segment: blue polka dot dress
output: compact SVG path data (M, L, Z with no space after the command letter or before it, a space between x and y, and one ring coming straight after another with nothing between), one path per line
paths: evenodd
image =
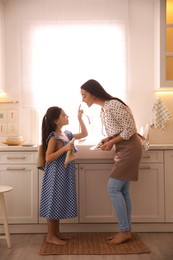
M76 187L76 175L75 160L69 163L65 169L64 164L66 155L66 151L54 161L50 163L47 163L45 167L44 174L42 182L42 186L40 202L40 216L46 218L50 220L56 220L77 217L77 210ZM53 135L57 140L61 140L64 146L69 142L60 137L53 132L49 135L48 140ZM70 131L66 130L65 133L68 137L70 141L74 137ZM76 147L74 151L77 152Z

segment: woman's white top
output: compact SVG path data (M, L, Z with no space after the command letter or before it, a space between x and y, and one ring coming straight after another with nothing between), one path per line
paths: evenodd
M101 110L101 117L102 123L104 126L107 136L113 136L119 134L125 140L127 140L133 135L138 132L137 131L136 124L132 113L129 107L124 105L124 104L119 101L115 99L116 100L113 100L105 101L105 103Z

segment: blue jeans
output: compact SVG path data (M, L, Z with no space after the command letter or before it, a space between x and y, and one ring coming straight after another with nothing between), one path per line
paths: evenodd
M112 201L115 211L117 215L119 227L120 231L122 232L131 230L131 202L129 192L129 186L130 182L126 180L118 180L113 178L109 178L107 189Z

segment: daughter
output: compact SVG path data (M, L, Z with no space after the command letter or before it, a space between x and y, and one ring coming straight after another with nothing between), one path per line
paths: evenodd
M42 184L41 196L40 205L40 216L47 218L48 229L47 240L48 243L59 245L62 245L66 243L60 236L59 223L59 219L73 218L77 216L76 186L76 177L75 160L67 164L67 166L64 165L67 151L72 150L75 152L77 152L74 147L74 143L70 142L73 138L78 139L86 137L88 135L86 127L82 119L83 110L81 110L79 106L78 114L78 118L80 126L81 132L79 133L73 134L68 130L62 131L62 127L69 124L68 117L62 108L56 107L50 107L47 111L43 118L42 123L42 140L43 148L45 152L45 156L46 162Z

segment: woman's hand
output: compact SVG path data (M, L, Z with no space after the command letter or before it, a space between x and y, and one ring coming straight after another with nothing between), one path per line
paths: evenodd
M98 145L99 148L104 151L110 151L112 148L114 144L112 141L112 138L111 137L107 137L103 139L102 139L100 143Z
M121 136L120 134L117 135L112 137L108 137L102 140L101 141L100 146L99 146L101 150L106 151L110 151L112 149L113 145L117 145L116 144L123 141L124 140Z
M105 142L100 145L100 149L104 151L110 151L112 149L113 145L114 145L112 141L110 141L112 140Z
M107 137L105 138L100 141L100 145L107 143L110 139L110 137Z

